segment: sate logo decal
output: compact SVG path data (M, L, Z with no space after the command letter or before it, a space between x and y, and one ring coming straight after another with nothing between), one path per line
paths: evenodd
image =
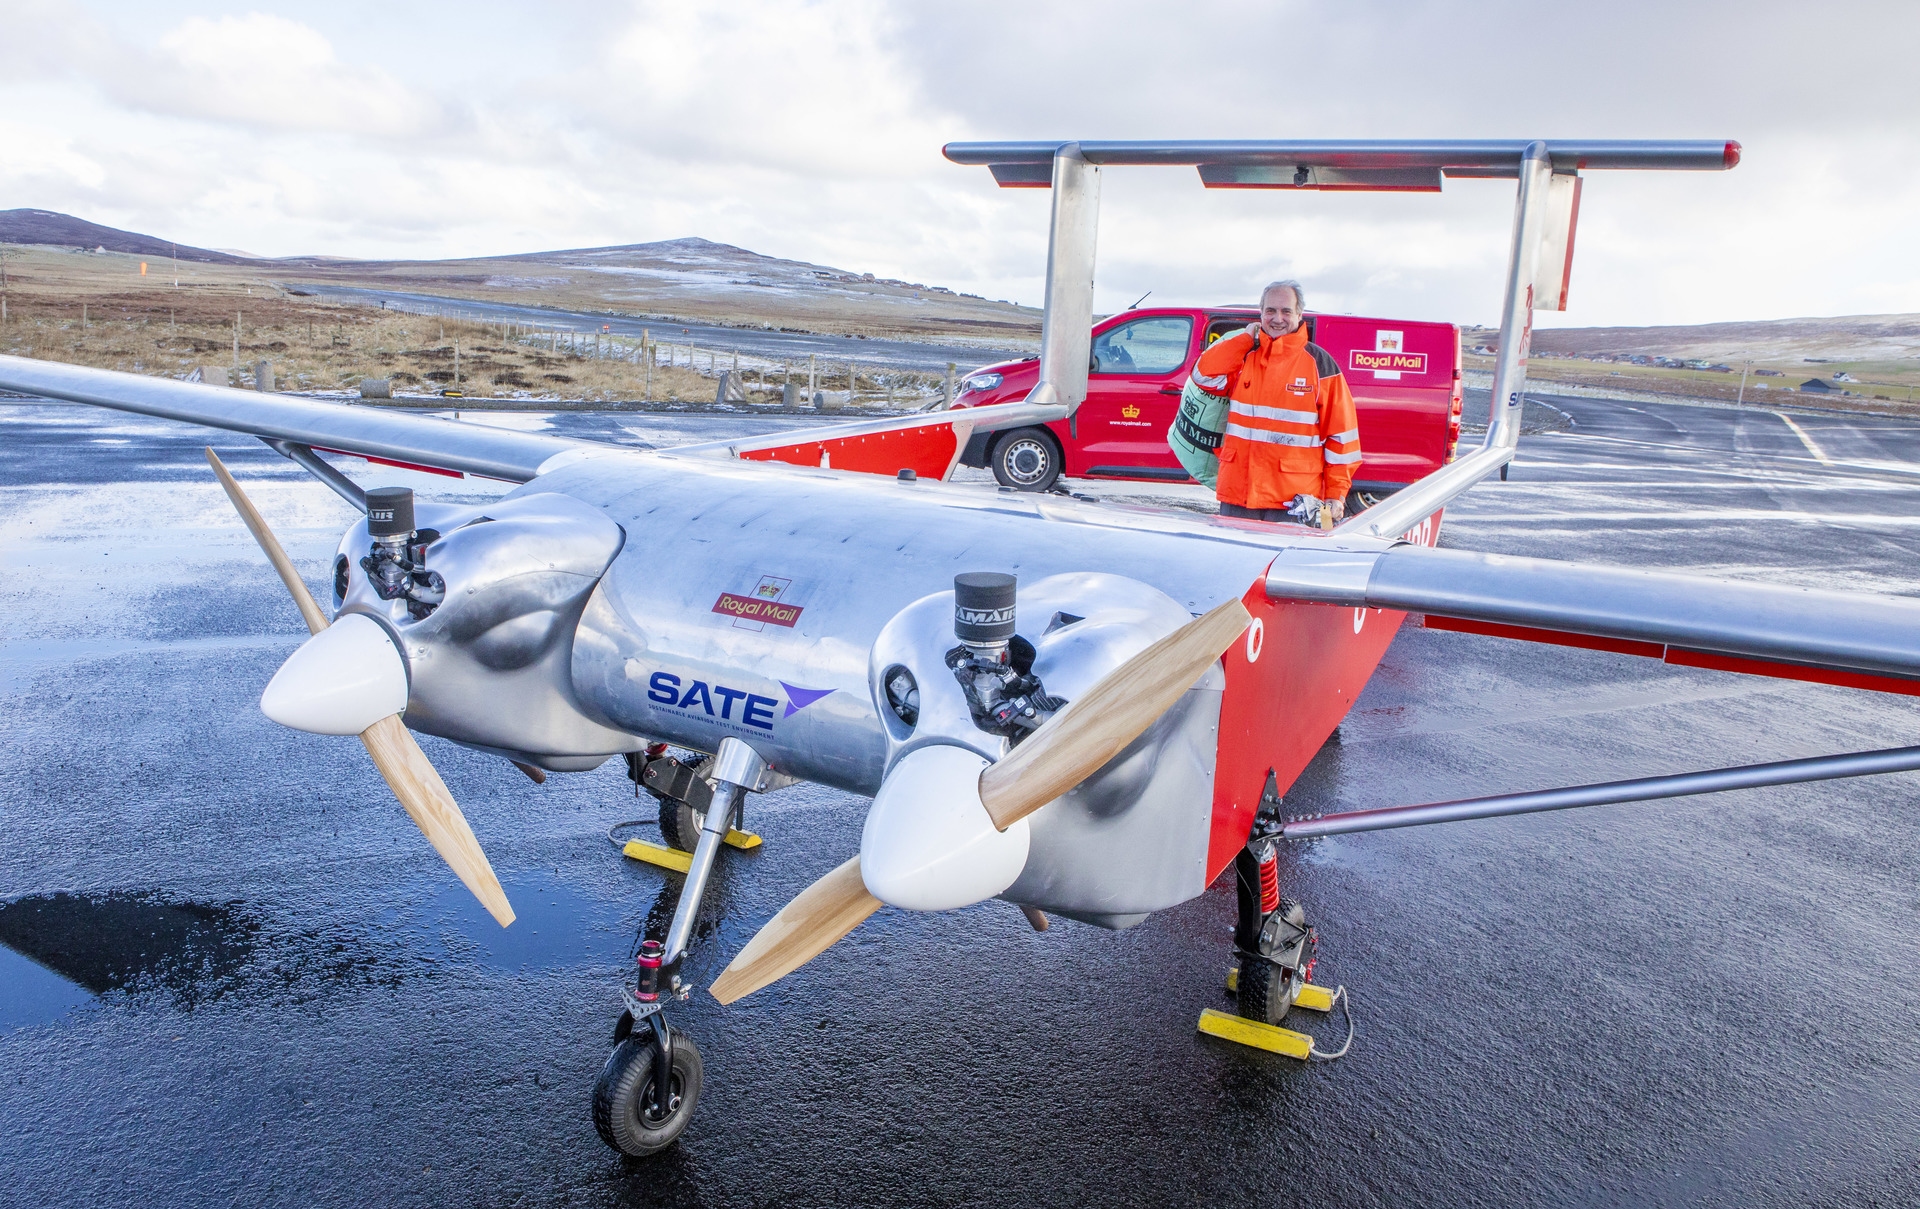
M780 599L792 583L790 579L764 575L749 595L722 592L710 611L734 617L734 627L762 631L768 623L788 628L793 628L804 609L800 606L780 603Z
M1121 407L1121 415L1128 419L1133 419L1139 417L1141 409L1136 405L1129 404Z
M699 712L716 721L768 731L774 729L773 707L782 703L772 697L698 679L684 680L676 674L660 671L649 676L647 697L650 701L689 713ZM815 689L779 682L787 698L781 718L789 717L832 693L835 689Z
M1427 356L1423 353L1412 353L1405 350L1403 331L1376 330L1376 344L1373 350L1354 349L1350 353L1350 369L1372 371L1376 379L1398 380L1405 372L1424 374L1427 369Z

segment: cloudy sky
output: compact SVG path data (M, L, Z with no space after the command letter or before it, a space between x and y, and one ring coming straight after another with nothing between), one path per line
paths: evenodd
M1542 321L1581 325L1920 311L1920 89L1910 73L1920 14L1914 3L1650 3L1187 2L883 4L875 0L762 0L584 5L335 1L316 4L0 0L0 208L42 207L186 242L271 254L444 257L701 236L772 254L1037 303L1045 258L1046 192L995 189L987 172L946 163L943 142L986 138L1531 137L1739 139L1746 161L1733 173L1590 174L1568 313ZM1239 300L1271 276L1301 276L1317 308L1476 323L1496 317L1512 184L1451 181L1443 195L1330 196L1203 191L1190 168L1104 172L1098 302Z

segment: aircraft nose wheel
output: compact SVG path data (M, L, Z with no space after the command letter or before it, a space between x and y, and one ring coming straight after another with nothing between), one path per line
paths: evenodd
M609 1146L632 1158L648 1157L673 1144L686 1129L695 1111L702 1086L702 1060L693 1039L677 1028L669 1028L669 1088L663 1109L657 1094L658 1039L653 1030L643 1025L617 1045L604 1065L593 1093L593 1118L598 1133Z
M702 1085L702 1061L697 1047L685 1032L667 1025L660 993L663 975L677 986L677 980L663 962L665 947L658 941L646 940L637 955L638 978L635 990L621 989L627 1006L615 1031L616 1046L605 1063L593 1093L593 1115L596 1129L607 1145L632 1158L648 1157L670 1146L683 1134L696 1108Z

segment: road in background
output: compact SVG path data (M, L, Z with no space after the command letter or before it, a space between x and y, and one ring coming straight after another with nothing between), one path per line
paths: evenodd
M227 457L316 587L352 514L339 499L252 439L73 406L0 406L0 541L7 622L0 646L0 1090L0 1205L1048 1205L1788 1205L1920 1203L1919 817L1909 774L1338 838L1284 850L1283 881L1320 924L1319 980L1353 992L1359 1035L1347 1059L1308 1066L1196 1035L1200 1009L1227 1006L1231 886L1116 934L1064 921L1039 935L1005 902L934 917L885 910L799 974L726 1010L701 993L679 1011L707 1058L703 1103L684 1143L652 1163L626 1163L600 1145L587 1112L638 936L665 925L680 879L617 856L607 826L654 812L612 764L533 786L502 761L422 737L499 870L521 920L495 928L400 813L356 742L285 731L258 714L259 691L305 630L203 464L205 442ZM1573 422L1526 439L1509 482L1483 484L1448 513L1443 545L1828 586L1920 593L1920 425L1553 398ZM1343 727L1287 797L1291 814L1401 804L1912 743L1911 700L1406 627ZM800 785L750 802L747 822L767 844L723 857L688 972L704 986L780 904L857 848L865 800ZM505 413L485 420L641 444L793 427L793 418ZM405 482L442 498L486 498L504 488L342 463L366 483ZM1205 507L1200 488L1074 481L1088 495ZM1289 1022L1338 1041L1338 1025L1296 1012Z
M738 327L450 298L412 293L304 284L297 288L317 296L370 305L386 304L389 309L426 314L462 315L488 322L512 322L566 331L599 332L604 324L616 334L637 337L645 330L659 343L692 344L704 351L734 352L779 361L803 362L810 354L820 359L822 372L854 360L859 366L943 373L951 362L963 373L995 362L1034 355L1027 352L965 344L943 344Z

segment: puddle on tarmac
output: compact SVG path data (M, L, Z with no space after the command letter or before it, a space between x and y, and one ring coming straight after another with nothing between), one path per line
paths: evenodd
M174 903L143 894L119 893L95 896L61 893L20 898L0 905L0 1027L11 1028L54 1022L113 991L166 991L184 1008L220 996L253 953L258 924L237 904Z
M394 925L423 937L448 961L474 961L511 972L542 970L620 959L631 939L616 929L617 908L583 896L553 874L532 871L502 876L502 885L517 917L510 927L502 929L463 886L453 882L420 905L390 916Z
M0 1030L57 1023L114 992L168 994L182 1010L216 998L238 985L243 969L259 955L260 923L243 905L164 901L148 894L121 893L93 896L60 892L0 904ZM384 950L443 966L480 965L517 973L621 962L633 947L632 926L620 926L620 907L579 894L556 875L530 871L502 878L517 919L503 930L458 882L451 882L417 905L384 913L370 936L348 946L348 965L373 967L384 959L370 950Z

